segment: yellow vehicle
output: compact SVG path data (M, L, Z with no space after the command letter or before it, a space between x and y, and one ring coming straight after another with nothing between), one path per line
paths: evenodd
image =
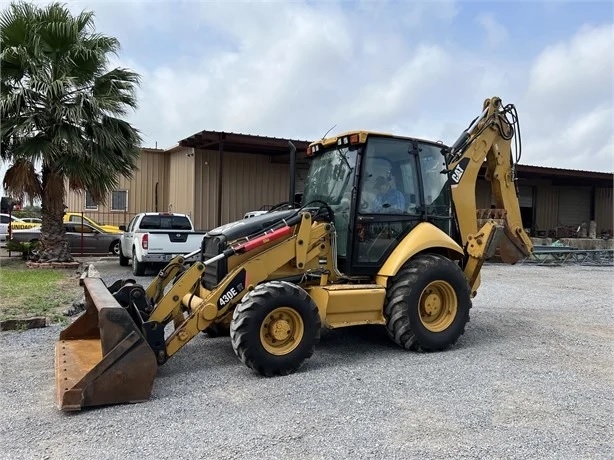
M110 225L103 225L80 213L66 212L64 215L64 222L82 222L82 220L88 223L95 228L103 232L108 233L123 233L118 226Z
M293 373L314 353L322 328L337 328L375 324L386 329L392 341L406 350L442 351L455 344L465 330L474 297L479 287L482 264L496 253L505 263L514 263L532 252L532 243L522 226L515 180L515 166L520 156L512 157L512 141L519 125L515 108L494 97L484 101L483 111L452 146L418 139L363 131L350 132L313 142L307 152L311 162L301 207L275 211L224 225L207 233L198 252L174 258L146 288L131 279L119 280L107 287L95 273L85 273L81 280L86 294L86 311L60 334L55 357L57 404L61 410L69 411L91 406L144 401L150 397L157 370L196 335L211 328L226 329L238 359L259 374L272 377ZM484 163L497 207L485 210L476 209L475 187L479 169ZM200 260L188 266L184 261L200 252ZM296 153L292 150L291 165L295 165Z
M10 222L10 226L11 230L21 230L33 228L40 226L41 224L37 222L29 222L26 220L7 214L2 214L2 224L6 224L6 223Z

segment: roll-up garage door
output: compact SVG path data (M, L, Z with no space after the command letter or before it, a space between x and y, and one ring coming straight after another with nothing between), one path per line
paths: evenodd
M519 203L520 207L524 207L531 208L533 207L533 188L530 186L519 186Z
M295 179L296 181L296 191L299 192L303 192L305 184L305 179L307 175L308 171L308 167L303 166L299 166L298 168L297 166L297 171Z
M587 187L561 187L559 193L559 224L565 226L578 226L583 222L589 222L590 218L591 189Z

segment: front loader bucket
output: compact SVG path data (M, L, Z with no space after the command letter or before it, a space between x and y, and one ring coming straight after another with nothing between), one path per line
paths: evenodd
M134 403L148 400L151 394L153 383L157 370L157 361L154 353L128 312L115 299L99 277L81 279L85 294L85 311L74 322L61 332L55 348L56 404L61 411L75 411L86 407L122 403Z

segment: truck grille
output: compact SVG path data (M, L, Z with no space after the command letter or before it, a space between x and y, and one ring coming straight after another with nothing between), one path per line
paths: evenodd
M227 261L223 259L206 266L202 279L202 284L205 289L211 290L227 275ZM202 261L204 262L213 257L222 253L227 248L226 239L224 236L210 236L206 235L203 239L201 246Z

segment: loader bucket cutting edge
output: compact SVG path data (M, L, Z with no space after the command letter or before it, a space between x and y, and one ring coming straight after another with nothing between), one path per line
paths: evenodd
M61 411L75 411L87 407L113 404L142 402L149 399L157 369L157 362L154 353L128 312L115 299L100 278L84 278L82 283L85 291L85 311L76 320L60 333L59 339L55 345L55 366L56 404Z

